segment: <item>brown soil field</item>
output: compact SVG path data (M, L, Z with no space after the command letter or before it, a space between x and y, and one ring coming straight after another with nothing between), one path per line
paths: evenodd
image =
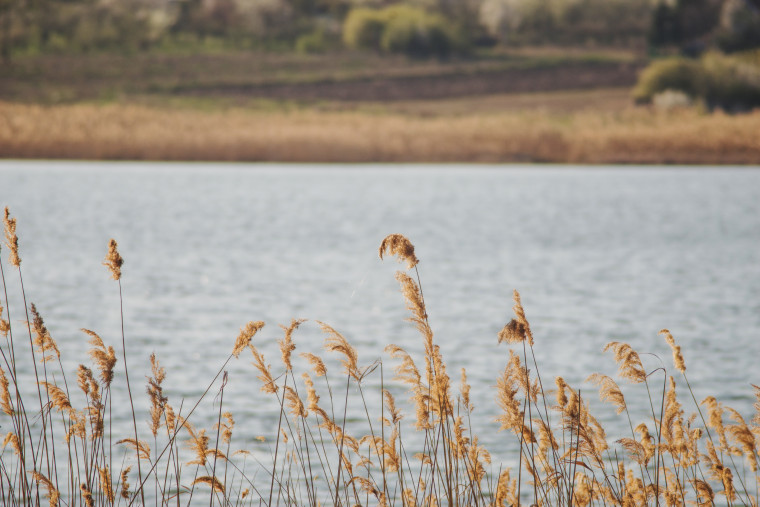
M351 53L306 56L289 54L245 53L232 53L183 55L161 54L141 54L128 57L116 55L49 55L21 58L0 70L0 100L34 103L68 103L86 100L107 100L139 96L174 97L179 96L248 99L253 98L304 101L326 100L349 101L376 101L432 99L553 90L632 86L644 62L633 55L582 53L573 52L532 54L508 53L479 58L445 61L414 61L403 58Z

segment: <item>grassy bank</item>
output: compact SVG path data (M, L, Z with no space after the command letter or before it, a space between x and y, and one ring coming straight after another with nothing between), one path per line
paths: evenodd
M612 91L536 96L528 94L440 102L422 101L353 105L326 103L304 107L288 102L264 102L237 107L234 102L221 103L175 102L170 106L154 100L141 104L84 104L45 106L0 103L0 158L15 158L323 162L521 162L740 164L760 164L760 112L731 116L720 113L702 114L695 110L656 111L648 108L618 107L626 94ZM591 109L597 100L610 106L605 109ZM553 103L552 109L536 110L534 106Z
M97 506L154 504L167 505L416 505L519 506L757 505L760 416L760 388L755 387L756 413L742 415L710 396L700 402L694 397L683 353L670 332L662 330L661 357L672 351L673 361L656 361L657 368L649 371L632 345L613 341L603 349L618 366L618 380L646 392L650 404L641 412L630 409L616 379L591 372L588 381L630 430L625 437L611 443L590 408L590 389L569 385L562 377L549 377L537 364L534 349L542 347L541 336L534 337L519 294L514 291L514 314L493 340L495 354L504 353L504 370L493 373L495 389L471 390L465 369L450 376L428 319L415 250L407 238L394 233L380 242L379 257L397 257L405 267L395 275L423 347L413 355L398 345L388 345L380 359L367 364L341 332L325 323L316 323L325 337L323 349L300 339L302 320L294 320L279 332L280 357L272 366L260 352L265 322L249 321L229 344L229 355L195 400L171 399L163 389L168 373L155 355L150 355L151 375L145 380L148 412L135 410L138 391L126 368L127 349L137 348L123 327L118 343L110 344L92 330L82 330L91 348L75 372L64 368L59 347L33 303L27 309L24 282L30 276L45 279L44 273L23 272L16 219L5 208L6 262L0 261L5 308L0 313L0 420L6 433L0 459L0 497L5 505ZM279 416L260 438L271 443L267 457L253 451L259 441L239 438L239 428L263 423L245 420L225 411L230 385L225 367L236 360L251 362L247 393L252 406L261 407L264 398L275 402ZM495 464L472 430L471 420L496 396L502 447L514 450L515 469ZM131 297L121 286L123 260L113 239L105 249L103 276L111 276L120 300ZM24 305L9 305L5 279L17 275ZM129 424L112 425L112 407L128 407ZM216 422L201 428L198 419Z

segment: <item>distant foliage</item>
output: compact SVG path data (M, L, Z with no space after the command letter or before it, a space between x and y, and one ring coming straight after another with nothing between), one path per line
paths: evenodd
M460 46L455 27L441 15L429 13L422 9L402 4L379 10L361 8L353 10L347 16L343 29L343 40L347 47L355 49L369 49L389 53L405 54L412 57L424 58L433 56L441 58L447 57Z
M720 26L716 35L716 44L724 51L731 52L760 47L760 8L756 7L745 0L726 0L722 8Z
M643 42L651 12L651 6L649 0L484 0L481 5L480 19L491 35L503 43L512 44L553 44L637 46Z
M343 26L343 41L347 47L355 49L369 49L380 50L380 45L384 29L387 21L383 12L378 10L365 8L357 8L349 12Z
M706 88L707 75L704 69L699 62L681 58L656 61L648 66L642 73L633 92L634 100L638 103L649 103L657 93L669 90L675 90L680 91L693 98L700 97Z
M634 99L640 103L649 103L658 94L667 90L679 91L698 101L702 101L709 109L720 108L730 111L740 111L760 107L760 65L752 58L755 53L732 56L711 52L706 54L699 60L680 58L656 61L644 70L634 91Z

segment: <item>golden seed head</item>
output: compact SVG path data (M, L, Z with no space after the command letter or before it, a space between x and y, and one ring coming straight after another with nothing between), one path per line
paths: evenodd
M117 243L113 238L109 242L108 252L106 256L104 264L109 270L114 280L120 280L121 276L121 268L124 262L124 261L117 249Z
M0 367L0 407L5 414L12 416L14 412L12 405L11 398L9 390L9 382L7 378L4 370Z
M626 408L626 403L623 395L617 383L611 378L609 376L595 373L588 377L587 381L589 381L599 386L599 396L601 401L609 402L615 405L617 414L622 413Z
M18 254L18 238L16 234L16 218L10 218L9 208L5 206L5 215L4 219L6 244L10 250L9 263L15 267L20 267L21 260Z
M81 493L87 507L94 507L94 502L92 493L87 487L85 483L80 483L80 489Z
M128 475L131 470L131 465L122 470L121 475L121 490L120 494L123 499L129 499L129 490Z
M513 307L516 317L517 322L522 326L522 331L528 343L528 345L532 347L534 345L534 341L530 326L526 318L524 310L522 306L519 292L517 290L513 290L513 299L515 303Z
M617 361L619 374L624 378L634 383L641 383L646 381L646 374L638 354L631 346L625 343L612 341L603 348L603 352L612 349L614 356L614 360Z
M31 303L31 311L33 318L32 328L35 334L33 341L34 345L38 348L39 353L42 355L41 362L46 362L52 360L53 356L46 354L51 351L55 353L56 357L60 359L60 352L55 341L54 341L46 327L42 318L38 312L34 303Z
M300 417L304 418L308 416L308 413L302 402L300 398L294 390L289 386L285 386L285 398L287 402L292 414L296 417Z
M202 476L195 479L192 484L206 484L212 487L214 491L221 493L224 495L225 491L224 485L220 482L218 478L209 476Z
M237 358L244 349L249 346L254 336L266 324L262 321L257 321L253 322L248 322L245 327L241 329L234 346L232 354Z
M663 329L658 333L664 336L672 350L674 365L681 373L685 373L686 368L684 359L682 355L681 348L680 346L676 345L675 341L671 333L667 329Z
M392 234L384 238L379 249L379 256L381 260L386 253L397 256L399 262L407 262L407 269L410 269L416 266L419 262L414 252L414 246L406 237L400 234Z
M288 327L280 326L285 332L284 338L277 341L280 347L282 360L288 371L292 370L291 356L292 352L296 347L292 340L292 333L305 321L303 320L292 319L291 323Z
M2 316L4 309L1 302L0 303L0 334L7 337L10 330L10 323L2 318Z
M106 465L102 468L98 467L101 482L101 486L103 493L110 503L113 504L115 497L114 499L113 485L112 487L111 474L108 465Z
M525 326L521 323L514 319L513 319L498 333L498 343L506 342L509 343L516 343L524 341L526 339Z
M271 373L271 365L266 364L263 354L258 351L253 345L249 345L255 361L252 363L260 373L257 377L262 383L261 391L266 393L273 394L277 392L278 387Z
M465 368L461 368L461 386L460 390L462 398L462 403L464 407L467 411L472 411L472 406L470 400L470 386L467 382L467 377Z
M48 494L50 507L55 507L58 505L59 497L59 491L55 487L53 483L46 477L37 471L35 469L32 473L32 478L36 481L46 489Z
M73 411L73 409L68 398L63 390L57 386L47 382L38 382L39 385L45 387L52 404L59 412L65 411L69 412Z
M326 376L327 370L322 359L315 355L310 353L303 353L299 355L306 359L313 368L316 376Z
M319 321L317 321L323 332L328 335L325 341L325 348L329 351L340 353L344 357L340 360L345 369L345 372L359 382L361 379L361 374L358 368L358 357L355 349L342 335L329 325Z

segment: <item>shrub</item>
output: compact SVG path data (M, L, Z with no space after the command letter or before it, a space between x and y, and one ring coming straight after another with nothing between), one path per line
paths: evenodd
M383 12L377 10L362 8L358 8L350 11L344 22L343 29L343 40L346 46L353 49L370 49L379 50L381 41L386 23L386 18Z
M643 71L633 92L634 100L638 103L650 103L655 95L666 90L680 91L692 98L702 101L711 109L718 107L730 111L740 111L760 106L760 66L752 62L752 58L741 55L736 57L715 53L708 53L699 60L690 60L681 58L658 61L652 64Z
M699 62L680 58L655 61L643 71L633 92L634 100L638 103L650 103L655 94L666 90L678 90L694 98L702 96L705 90L706 78L705 72Z
M316 30L300 36L299 36L295 44L295 48L298 53L322 53L327 49L328 43L325 34L323 30Z
M441 16L431 15L415 9L409 9L391 17L385 28L381 42L381 47L384 51L392 53L402 53L414 57L424 57L435 56L443 58L448 56L452 51L454 38L452 29Z
M434 56L441 58L448 57L458 44L456 30L443 16L432 14L418 8L400 4L380 10L362 9L355 9L350 12L344 24L343 36L344 42L348 47L359 49L372 49L390 53L399 53L418 58Z

